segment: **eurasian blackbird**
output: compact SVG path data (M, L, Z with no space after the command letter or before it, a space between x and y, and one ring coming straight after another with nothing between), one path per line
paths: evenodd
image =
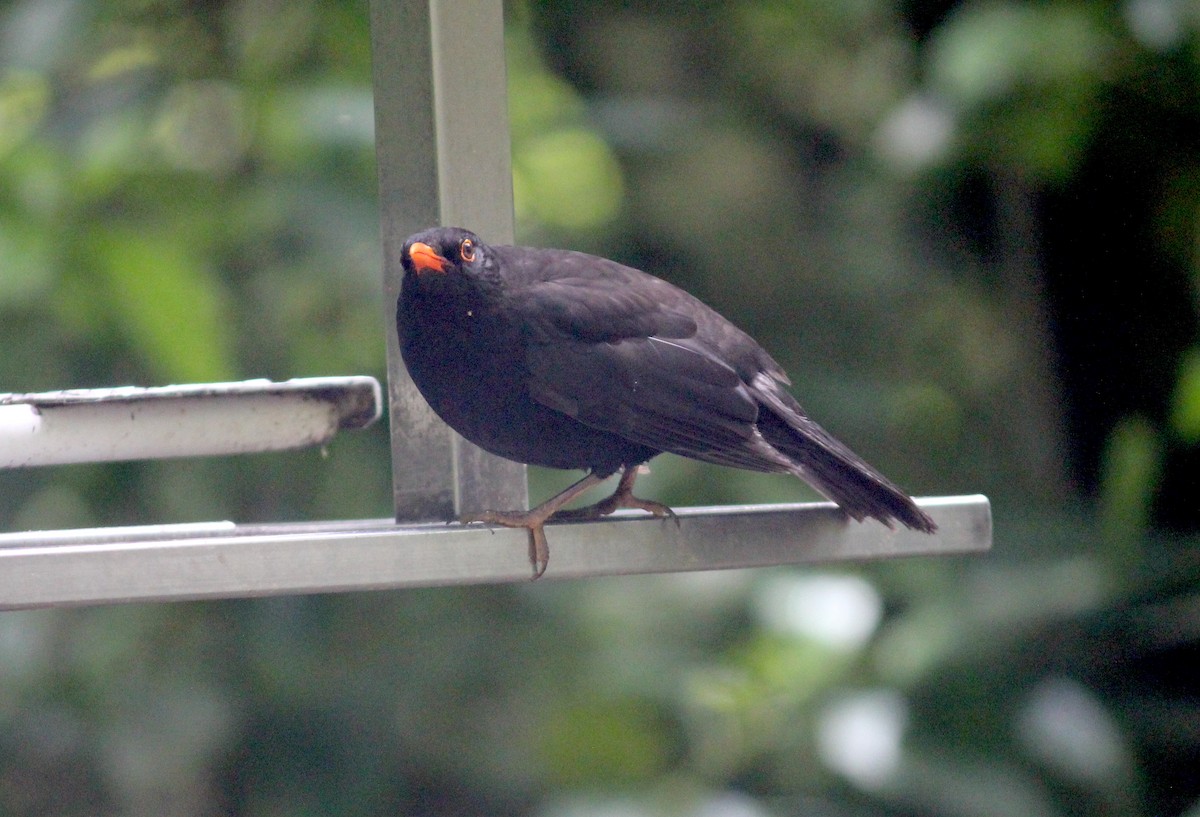
M789 473L801 478L856 520L872 517L891 527L894 521L930 534L937 525L911 498L813 421L783 386L790 383L784 371L752 338L696 298L657 277L606 259L574 251L489 245L466 229L446 227L417 232L404 243L401 256L404 274L396 313L400 348L412 380L437 414L462 436L493 454L523 463L590 472L584 478L530 511L488 511L462 520L528 528L534 579L545 571L549 551L542 525L551 517L591 518L632 506L662 517L673 515L667 506L632 495L638 467L662 451L753 471ZM614 495L588 508L562 512L563 505L619 470L624 470Z

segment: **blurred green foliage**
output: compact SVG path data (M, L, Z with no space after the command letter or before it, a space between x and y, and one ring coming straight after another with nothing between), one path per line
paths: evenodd
M898 481L920 494L987 493L996 505L996 546L988 557L897 562L809 571L751 571L474 588L0 614L0 812L5 814L812 815L1196 815L1199 711L1200 350L1200 164L1200 20L1187 2L707 0L688 5L527 0L507 8L515 202L521 241L599 251L682 283L760 338L789 371L808 410ZM0 9L0 391L384 372L368 26L367 4L298 0L14 0ZM8 530L232 518L240 521L388 516L390 479L386 429L342 436L326 452L0 472L0 517ZM663 458L638 485L673 505L808 499L799 482ZM535 497L575 475L532 473Z

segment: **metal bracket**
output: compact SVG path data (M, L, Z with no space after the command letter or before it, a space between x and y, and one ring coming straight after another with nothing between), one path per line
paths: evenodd
M459 437L439 420L414 387L401 361L395 327L395 310L401 279L400 253L405 237L420 229L440 224L470 227L495 243L511 243L514 229L502 0L372 0L371 26L384 282L395 514L398 521L446 520L488 508L524 508L528 504L524 466L492 456Z
M27 394L0 394L0 469L60 464L236 454L281 450L325 444L341 429L365 427L379 419L382 402L379 383L372 377L298 378L282 382L262 380L149 388L126 387Z
M521 581L530 579L527 536L523 530L455 524L396 525L388 519L356 522L241 526L228 522L0 535L0 609L123 602L252 596ZM551 524L546 528L552 555L545 579L706 570L983 552L991 545L991 513L986 497L966 496L918 500L940 526L935 535L888 529L877 522L850 522L830 503L738 506L677 509L678 523L625 511L601 522Z

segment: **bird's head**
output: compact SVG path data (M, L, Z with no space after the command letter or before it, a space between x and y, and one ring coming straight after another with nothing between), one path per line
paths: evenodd
M480 277L490 266L490 249L472 232L458 227L437 227L411 235L405 242L400 256L406 278L414 277L421 279L429 277L452 276L470 278Z

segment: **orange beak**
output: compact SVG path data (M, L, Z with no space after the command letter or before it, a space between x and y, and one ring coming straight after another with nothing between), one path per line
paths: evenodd
M409 255L413 263L415 270L419 273L432 271L445 274L449 262L426 244L421 242L416 242L409 247Z

